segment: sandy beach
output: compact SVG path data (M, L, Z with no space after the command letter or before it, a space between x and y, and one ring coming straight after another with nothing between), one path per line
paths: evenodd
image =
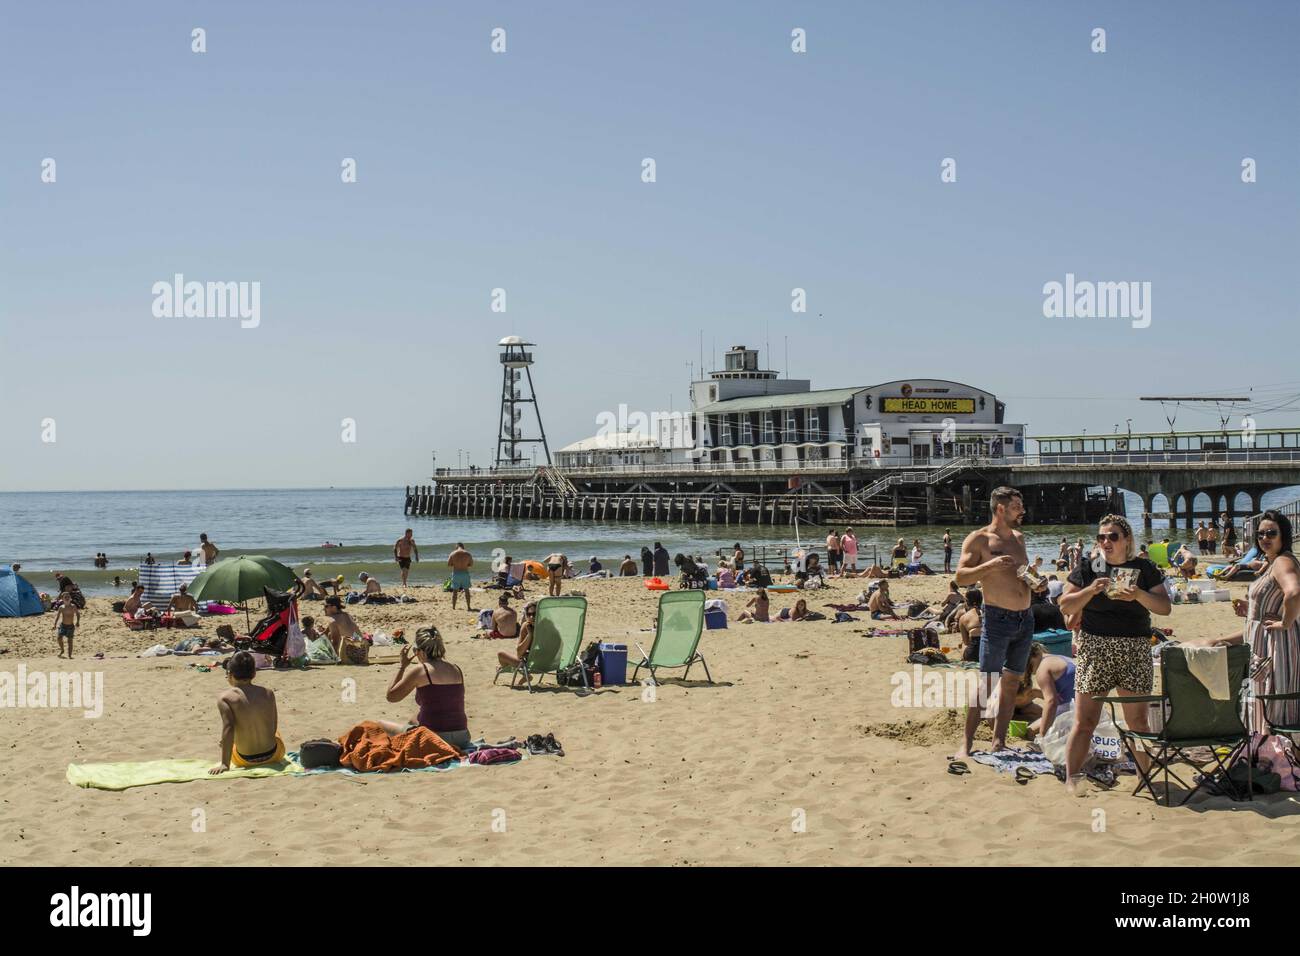
M647 701L640 686L609 687L583 696L548 684L538 694L491 685L496 653L509 642L479 640L471 615L453 611L440 590L411 589L419 603L352 609L365 630L437 624L448 639L449 658L464 669L471 734L490 739L553 732L566 748L565 758L533 757L511 766L459 767L449 772L205 780L111 792L76 788L64 779L68 763L195 757L216 762L219 726L215 703L225 672L200 673L188 657L136 658L161 632L131 633L110 612L107 599L91 599L77 642L76 669L103 671L105 709L97 720L68 709L16 709L3 713L9 746L0 768L0 804L7 824L0 838L0 863L21 865L366 864L1059 864L1294 865L1300 862L1300 803L1284 793L1245 804L1201 797L1187 808L1163 808L1129 795L1135 778L1124 776L1116 789L1071 798L1054 778L1040 777L1023 786L976 763L967 777L946 774L945 758L959 741L959 712L894 708L890 702L890 675L906 668L906 638L866 636L870 622L746 625L733 622L744 601L730 598L730 629L705 632L701 645L716 683L665 681ZM281 733L291 748L307 738L339 736L363 718L406 719L413 705L384 701L392 663L258 674L278 695ZM657 597L636 579L578 582L590 602L586 637L647 645ZM0 621L0 670L70 670L55 654L52 616ZM1180 637L1225 633L1238 626L1229 603L1176 606L1167 622ZM895 581L895 599L941 597L946 576ZM843 581L813 595L812 605L850 600L863 581ZM356 681L356 703L343 703L341 688L348 677ZM779 595L772 610L794 604L794 595ZM220 618L206 618L200 631L213 632ZM376 649L375 657L395 659L392 649Z

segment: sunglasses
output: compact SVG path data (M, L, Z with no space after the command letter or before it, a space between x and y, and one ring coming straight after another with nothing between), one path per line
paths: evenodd
M1271 539L1279 536L1280 533L1278 529L1262 529L1256 532L1256 538L1266 538Z
M1117 542L1124 536L1117 532L1110 532L1108 533L1098 533L1096 536L1096 540L1100 542L1102 541Z

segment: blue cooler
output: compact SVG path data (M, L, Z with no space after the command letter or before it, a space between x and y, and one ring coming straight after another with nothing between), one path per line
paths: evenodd
M599 645L601 656L601 677L603 685L624 685L626 682L627 644L602 643Z
M727 629L727 620L726 611L720 608L705 611L705 623L706 629Z
M1053 629L1034 634L1034 640L1042 644L1048 654L1072 657L1072 631L1060 629Z

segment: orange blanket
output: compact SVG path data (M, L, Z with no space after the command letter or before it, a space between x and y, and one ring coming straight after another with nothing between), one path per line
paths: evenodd
M390 736L378 723L366 721L355 726L338 741L343 750L339 760L342 766L358 771L395 771L430 767L462 757L461 752L425 727L417 727L402 734Z

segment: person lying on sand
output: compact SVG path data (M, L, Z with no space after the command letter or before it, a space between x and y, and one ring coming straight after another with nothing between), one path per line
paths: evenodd
M240 768L278 763L285 755L285 746L277 731L278 717L274 692L253 683L256 672L255 660L250 652L242 651L232 656L228 665L227 681L231 687L218 697L218 709L222 719L221 762L208 771L210 775L218 775L227 771L233 766Z

